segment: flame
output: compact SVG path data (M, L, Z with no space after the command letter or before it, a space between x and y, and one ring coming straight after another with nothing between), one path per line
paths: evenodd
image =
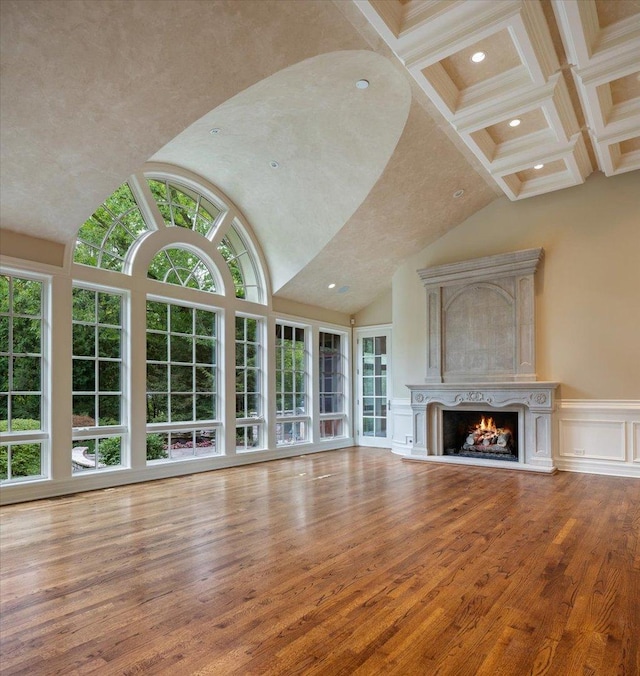
M475 428L483 432L487 432L490 431L495 433L497 431L494 423L493 418L489 417L486 421L484 416L482 416L481 422Z

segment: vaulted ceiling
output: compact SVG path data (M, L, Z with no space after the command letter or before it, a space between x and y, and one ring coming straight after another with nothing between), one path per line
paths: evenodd
M223 190L245 214L264 250L277 296L353 314L390 286L391 275L404 258L427 245L495 199L517 199L581 183L595 168L609 175L640 167L638 65L640 30L640 0L579 1L499 0L129 0L3 0L1 7L1 227L72 246L79 226L120 183L152 161L194 171ZM478 50L487 55L478 68L468 57ZM507 124L516 117L522 122L515 130ZM357 80L368 80L367 89L356 87Z

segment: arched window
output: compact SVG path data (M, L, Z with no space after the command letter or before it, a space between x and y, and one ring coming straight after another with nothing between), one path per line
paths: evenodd
M212 272L198 254L190 250L179 247L173 247L160 250L152 260L147 273L149 278L168 283L209 292L216 292L216 286Z
M266 312L254 304L266 303L265 276L241 213L222 196L209 189L199 189L192 179L178 180L155 173L133 177L112 194L79 229L74 255L73 320L73 448L71 461L74 475L86 475L130 466L132 438L146 437L146 464L151 465L220 455L233 449L246 452L265 448L261 343ZM232 390L221 364L225 322L240 323L245 329L242 340L226 352L229 367L244 375L241 384ZM240 398L243 404L236 404L236 429L224 434L225 410ZM142 400L142 387L147 411L134 414L128 402ZM126 279L115 279L112 274L121 273ZM147 378L138 367L143 362ZM126 377L135 370L139 377Z
M74 255L74 262L115 271L123 271L125 257L133 244L149 227L143 218L140 209L128 184L124 183L101 205L79 230Z
M206 241L213 243L225 262L232 279L236 298L264 304L266 299L264 275L254 247L250 244L247 229L239 215L223 196L208 194L175 180L154 175L145 177L132 177L130 181L121 185L94 213L79 230L73 257L75 263L117 272L129 272L127 265L136 246L144 236L170 228L185 228L203 237L203 248L207 247ZM208 266L201 261L197 271L190 267L190 261L198 257L194 251L178 246L171 248L165 246L149 265L149 277L173 284L217 292L213 271L209 268L210 279L206 279Z
M148 179L148 185L166 225L191 229L207 237L212 233L216 221L222 210L195 191L182 187L178 187L167 180Z

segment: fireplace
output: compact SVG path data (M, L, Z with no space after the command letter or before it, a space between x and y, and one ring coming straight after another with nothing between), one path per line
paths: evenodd
M413 428L411 458L549 472L555 471L552 454L554 399L558 383L538 381L535 370L535 297L534 276L543 254L542 248L521 251L443 265L417 271L426 288L426 371L424 384L410 385ZM483 429L482 416L487 428L492 417L491 429Z
M442 408L442 425L443 455L472 458L500 460L507 462L518 462L518 411L494 409L480 410L450 409Z

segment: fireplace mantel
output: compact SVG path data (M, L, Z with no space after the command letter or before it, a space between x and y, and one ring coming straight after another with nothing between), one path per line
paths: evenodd
M413 413L413 443L410 458L415 459L443 461L441 412L444 407L486 410L508 407L518 411L521 419L520 440L520 460L516 463L508 463L509 467L549 473L555 472L552 450L553 433L552 416L555 409L555 393L558 383L554 382L538 381L517 383L511 382L502 383L460 384L451 383L408 385L411 395L411 406ZM445 461L486 466L507 467L507 462L452 458L447 456Z

